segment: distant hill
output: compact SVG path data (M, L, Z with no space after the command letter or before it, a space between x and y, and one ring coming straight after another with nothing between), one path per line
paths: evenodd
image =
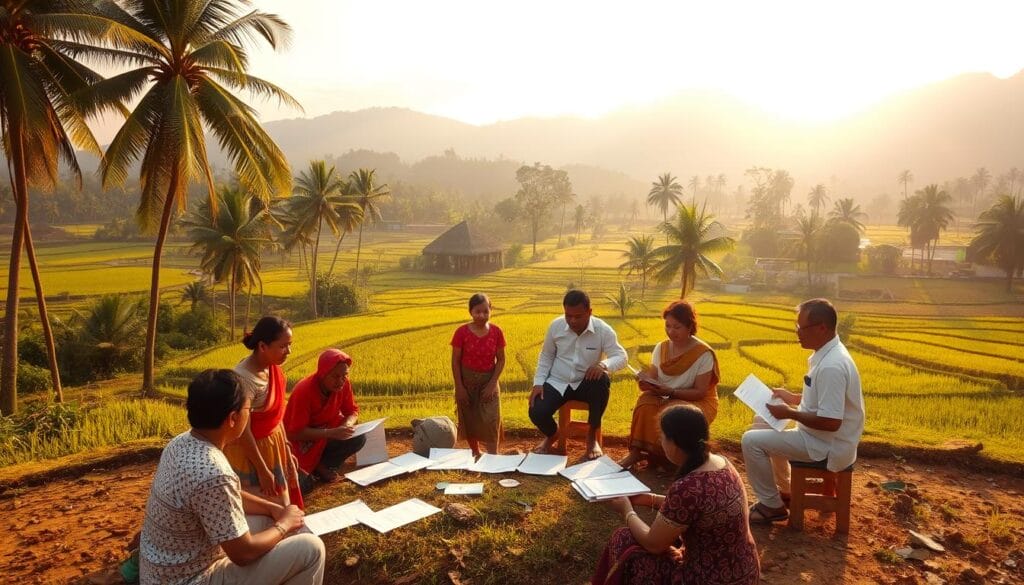
M801 124L770 115L729 96L706 92L688 92L646 108L619 111L600 118L526 118L480 126L400 108L376 108L352 112L338 112L310 119L269 121L265 126L297 167L310 158L337 156L362 149L384 153L409 166L450 149L463 159L482 158L507 161L508 166L538 161L555 166L582 165L624 174L624 184L643 191L660 172L670 171L680 177L726 173L730 189L743 182L742 171L754 165L788 169L798 182L793 194L801 198L807 184L834 182L847 195L870 196L883 192L896 193L896 173L907 167L914 172L916 186L971 174L977 167L986 166L994 173L1024 164L1024 76L1024 71L1004 81L987 74L968 74L903 93L848 118L825 124Z

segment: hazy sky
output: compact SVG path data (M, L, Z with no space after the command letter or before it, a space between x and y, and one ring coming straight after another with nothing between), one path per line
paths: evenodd
M276 55L267 49L252 50L252 72L285 88L303 104L306 116L378 106L400 106L480 124L524 116L569 114L592 116L627 106L640 106L693 87L724 91L785 117L812 120L840 117L899 91L966 72L989 72L1004 78L1024 69L1024 1L784 1L612 2L589 0L450 1L446 0L253 0L254 7L281 15L295 30L291 47ZM301 114L259 103L264 121Z

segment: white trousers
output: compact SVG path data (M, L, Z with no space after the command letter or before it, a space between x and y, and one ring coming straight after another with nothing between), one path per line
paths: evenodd
M325 558L325 548L320 538L310 533L292 533L255 562L245 566L236 565L225 557L214 564L210 578L209 585L320 585L323 581ZM273 525L274 520L266 516L254 516L247 515L246 519L252 534L266 529Z
M812 458L808 453L803 435L795 428L785 430L780 432L773 429L759 417L755 417L754 422L749 430L744 433L741 443L747 475L758 502L772 508L781 508L784 504L779 492L790 493L790 473L789 460L794 460L811 462Z

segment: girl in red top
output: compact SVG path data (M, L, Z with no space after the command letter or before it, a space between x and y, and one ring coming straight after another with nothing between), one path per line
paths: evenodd
M501 329L489 322L491 307L489 299L485 294L476 293L469 300L469 311L473 320L457 329L452 338L452 368L458 417L458 439L467 441L475 456L479 456L481 442L489 453L498 453L502 432L499 392L499 378L505 364L505 340Z

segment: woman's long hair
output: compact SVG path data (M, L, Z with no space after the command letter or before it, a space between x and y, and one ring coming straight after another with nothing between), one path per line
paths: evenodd
M243 336L242 343L247 349L255 351L261 342L268 345L277 340L286 330L291 328L291 324L287 321L277 316L265 316L257 322L252 331L247 333Z
M709 457L709 425L702 411L694 405L676 405L668 408L663 411L660 421L660 427L663 434L666 438L681 449L687 456L677 474L677 479L682 478L705 463Z

